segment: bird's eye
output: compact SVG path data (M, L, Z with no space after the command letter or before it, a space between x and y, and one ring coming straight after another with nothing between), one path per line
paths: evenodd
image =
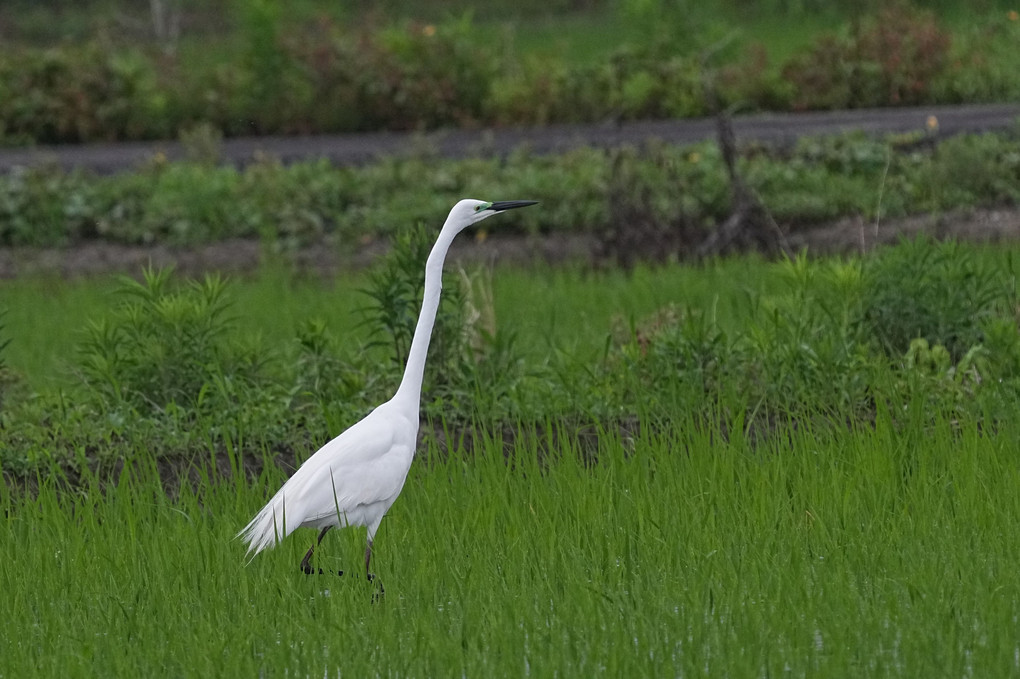
M477 205L475 208L475 212L477 212L481 210L482 209L482 205Z

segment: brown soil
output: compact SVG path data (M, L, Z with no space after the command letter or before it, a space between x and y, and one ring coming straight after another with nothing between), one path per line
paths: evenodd
M269 257L290 262L297 270L327 277L346 270L364 268L386 251L386 244L376 241L361 245L356 251L342 253L336 246L325 242L281 255L267 254L259 241L236 239L188 249L175 249L165 246L129 246L98 242L85 243L66 249L0 248L0 279L43 274L70 278L118 273L136 273L147 264L158 266L172 265L181 273L191 275L213 270L231 273L243 273L255 270ZM805 249L813 255L858 253L869 251L877 246L924 233L939 239L953 238L972 242L993 243L1020 240L1020 209L996 209L992 210L972 210L940 215L922 215L876 223L857 218L845 218L833 223L798 229L787 235L788 244L793 251ZM597 241L591 234L554 234L543 236L493 236L483 239L462 238L455 244L450 256L453 262L527 264L537 262L556 264L571 261L596 265Z

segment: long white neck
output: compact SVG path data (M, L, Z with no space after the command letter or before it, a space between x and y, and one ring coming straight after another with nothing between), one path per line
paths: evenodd
M400 401L403 406L417 410L420 406L420 396L429 344L439 305L442 285L442 271L446 255L459 229L449 229L445 224L431 251L426 264L423 300L421 310L413 337L403 378L392 401Z

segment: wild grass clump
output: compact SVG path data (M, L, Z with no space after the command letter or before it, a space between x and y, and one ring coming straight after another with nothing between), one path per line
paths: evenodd
M869 333L890 356L903 355L915 339L924 339L928 344L945 347L952 361L957 362L969 351L984 340L984 327L993 320L1009 314L1016 303L1014 281L1003 269L989 266L965 247L953 242L936 244L922 237L879 252L864 265L861 295L861 312Z
M175 280L169 269L144 269L141 282L124 277L116 293L117 303L88 323L65 367L74 379L58 392L41 393L24 403L15 416L25 428L7 430L3 468L20 473L46 461L47 454L59 465L106 467L139 441L148 440L154 457L177 456L188 458L203 448L232 457L274 451L295 451L343 430L393 393L402 373L421 303L423 266L433 238L421 227L399 237L386 261L367 278L361 315L366 340L340 342L319 318L309 318L291 330L288 345L268 347L258 337L240 333L227 281L217 276L185 281ZM466 425L480 416L500 419L510 413L511 386L521 373L510 333L497 333L492 320L491 293L483 281L449 281L430 347L429 368L423 391L426 414L451 424Z
M202 282L192 281L182 288L170 289L170 269L143 270L144 283L124 278L120 293L123 300L111 316L91 322L80 348L80 362L82 379L87 388L95 392L101 401L122 405L141 414L150 414L174 406L195 410L214 394L213 384L225 385L237 383L240 388L257 386L265 369L255 349L239 347L228 334L231 328L224 280L216 276L207 276ZM215 408L224 405L221 401L210 405Z
M609 378L617 387L608 391L623 402L640 403L647 412L666 418L675 410L711 412L718 409L771 421L822 417L832 423L873 419L881 404L902 404L921 398L932 411L944 409L978 418L999 398L1012 402L1017 385L1016 359L1020 346L1012 265L1003 267L956 243L938 243L922 238L885 249L864 261L814 263L802 257L780 265L782 287L768 295L754 295L752 322L740 333L725 332L708 308L669 307L639 322L617 342L611 356L623 378Z

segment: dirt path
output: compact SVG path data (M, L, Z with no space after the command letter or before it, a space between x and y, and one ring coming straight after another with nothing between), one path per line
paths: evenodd
M267 137L225 140L222 150L223 161L242 165L265 152L286 162L322 156L339 165L364 163L380 156L421 152L424 148L451 158L488 153L508 153L524 144L539 153L559 152L585 145L607 147L638 143L654 138L671 142L690 142L711 137L715 132L712 120L649 121L610 125L549 126L541 128L438 132L425 135L385 133L296 138ZM137 273L145 264L174 265L183 273L194 274L213 269L236 273L255 270L266 256L258 241L232 240L184 250L162 246L129 246L91 241L66 249L0 248L0 279L37 274L71 277L107 274L112 272ZM733 122L739 139L787 143L803 135L862 130L875 134L927 129L930 115L938 120L937 135L996 130L1018 125L1020 104L1003 105L893 109L797 114L767 114L739 117ZM850 218L788 235L791 247L819 254L858 252L920 232L974 241L995 242L1020 239L1020 210L971 210L947 215L919 216L876 224ZM0 150L0 173L13 167L49 163L107 173L130 169L160 151L173 158L183 157L184 149L177 143L158 142ZM524 264L531 262L591 261L595 245L591 234L554 234L541 237L492 237L482 243L463 238L454 245L453 259L468 262L500 262ZM283 255L300 270L328 275L344 269L365 267L385 250L379 242L362 246L358 251L341 255L336 247L326 242Z
M323 157L338 165L359 165L380 157L430 152L446 157L469 157L475 155L504 155L524 145L537 153L556 153L583 146L608 147L639 144L652 138L671 143L688 143L713 137L715 131L712 119L695 119L575 125L556 125L528 128L505 128L481 130L453 130L424 133L371 133L300 137L256 137L223 140L219 154L224 162L243 166L263 154L288 162ZM1020 114L1020 103L1010 104L923 107L786 114L758 114L735 117L734 128L738 139L788 143L801 136L860 130L877 134L927 130L930 116L935 116L938 136L1006 129L1017 124ZM184 159L187 150L178 142L143 142L135 143L48 146L25 149L0 149L0 173L16 167L55 164L67 169L80 168L106 174L130 169L163 152L169 159Z

